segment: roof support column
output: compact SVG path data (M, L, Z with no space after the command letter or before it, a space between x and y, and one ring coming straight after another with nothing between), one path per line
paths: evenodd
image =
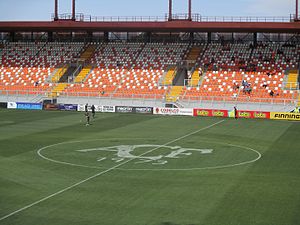
M296 0L296 8L295 19L297 22L299 18L298 13L298 0Z
M257 32L253 33L253 44L255 48L257 45L257 33L255 33Z
M211 43L212 39L212 34L213 33L209 32L207 34L207 42L210 43Z
M49 36L47 38L48 42L52 42L53 40L53 32L49 31L47 36Z
M172 0L169 0L169 15L168 20L171 21L172 19Z
M58 19L58 0L55 0L54 14L54 21L57 21Z
M72 20L75 21L76 20L75 13L75 0L72 0Z
M192 0L188 0L188 20L192 21Z

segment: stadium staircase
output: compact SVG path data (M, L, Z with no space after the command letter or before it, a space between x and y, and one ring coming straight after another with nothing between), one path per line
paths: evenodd
M192 70L192 74L191 79L189 83L189 86L194 86L192 87L198 86L199 82L201 78L201 76L199 76L199 68L196 67L196 63L197 59L202 56L205 51L206 46L202 46L202 45L200 46L193 46L190 50L186 58L186 60L192 61L192 62L191 66L195 69Z
M176 68L177 67L173 66L169 68L168 72L167 72L165 77L162 83L162 85L172 85L173 80L176 74Z
M87 47L83 52L80 57L80 61L87 63L91 63L90 62L97 48L97 45L91 44L87 46ZM75 79L75 83L79 83L83 82L85 78L89 75L92 69L92 65L91 64L87 64L87 65L83 67L76 77Z
M289 89L296 90L298 87L298 71L296 70L290 70L288 75L287 80L285 87L285 89Z
M66 65L62 66L64 67L59 68L53 76L52 75L51 82L55 83L59 82L59 81L61 78L65 73L68 69L68 66Z
M192 87L198 86L199 82L201 78L200 74L199 73L199 68L195 68L195 69L192 74L191 79L190 83L189 81L189 86L194 86Z
M97 47L97 45L91 44L89 45L88 45L86 49L83 52L80 57L80 60L83 61L89 61L91 59L95 52Z
M175 102L179 99L178 98L182 92L183 88L183 86L174 86L170 89L169 93L166 94L166 101L169 102Z
M76 83L80 83L84 81L84 80L91 71L92 70L92 66L90 65L88 65L82 68L82 69L75 79L74 83L75 82Z
M66 83L60 83L52 89L50 94L49 97L54 98L58 96L59 96L60 93L64 91L68 84Z
M193 61L195 62L198 58L199 57L201 52L202 52L202 48L199 46L193 46L190 50L187 55L186 60Z

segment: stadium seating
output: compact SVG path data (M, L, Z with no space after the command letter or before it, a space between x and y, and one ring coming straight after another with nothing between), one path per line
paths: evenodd
M12 42L4 44L0 53L1 64L0 71L0 84L1 90L22 93L36 93L49 92L48 96L56 97L61 91L61 95L127 98L146 98L165 99L170 101L183 100L228 100L252 102L286 102L286 98L292 101L298 98L298 88L297 83L300 49L299 45L278 44L270 43L260 43L255 47L248 44L230 43L191 44L187 43L136 43L114 42L105 43L61 42ZM184 60L188 60L192 69L191 79L186 86L172 87L173 79L176 75L177 67ZM70 63L79 61L88 62L79 73L72 84L57 84ZM243 85L244 81L250 84L251 92ZM202 76L198 76L200 67L203 72Z
M207 46L207 48L199 64L206 66L207 70L200 87L186 87L183 92L181 99L200 100L198 99L231 100L261 102L265 100L268 102L286 102L286 99L294 101L297 95L296 91L286 89L284 85L285 71L291 68L298 68L298 63L297 59L299 50L299 46L289 47L284 47L278 44L262 45L261 44L254 48L252 54L250 46L243 44L231 44L223 45L214 43ZM250 92L242 84L244 79L250 86Z
M74 43L54 42L49 43L43 42L11 42L4 45L4 47L0 54L2 64L0 70L0 85L2 90L6 90L7 92L12 94L16 93L21 94L34 94L46 92L51 92L53 84L48 82L57 82L62 75L65 68L63 66L65 63L73 61L81 52L85 44L78 42ZM61 66L61 69L55 70L60 66ZM56 74L52 73L56 70Z

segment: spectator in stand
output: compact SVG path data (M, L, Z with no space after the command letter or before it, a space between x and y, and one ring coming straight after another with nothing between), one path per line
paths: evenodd
M233 86L233 90L238 90L239 88L239 84L237 83L236 82Z
M202 76L203 72L201 67L199 67L199 78Z
M245 95L246 94L249 94L250 95L252 91L252 88L250 84L249 85L245 87L243 91Z
M249 83L245 80L242 81L242 86L245 88L249 86Z
M275 97L280 95L279 94L274 92L272 89L269 94L270 94L271 97Z
M296 113L300 113L300 107L296 107L295 109L290 112Z
M266 88L268 85L266 81L264 81L262 87Z
M192 74L190 70L188 70L187 73L188 75L188 79L191 79L192 78Z

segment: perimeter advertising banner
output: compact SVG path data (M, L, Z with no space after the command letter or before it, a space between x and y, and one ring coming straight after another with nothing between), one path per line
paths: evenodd
M8 102L7 104L7 108L10 109L16 109L17 107L17 103L15 102Z
M140 107L124 106L116 106L115 109L116 112L119 113L129 113L146 114L153 114L153 108L151 107Z
M104 106L94 105L95 107L95 111L98 112L111 112L111 113L115 112L115 107L113 106ZM83 112L85 111L85 105L81 104L80 105L79 103L78 108L77 110ZM91 111L91 105L88 105L88 111Z
M155 109L154 107L153 114L166 115L178 115L189 116L193 116L194 114L194 110L191 108L162 108L156 107Z
M7 102L0 102L0 108L7 108L7 104L8 106Z
M49 104L44 104L44 110L53 111L55 111L59 109L59 105L58 104L48 103Z
M213 117L228 117L228 111L226 110L220 110L204 109L196 109L198 108L194 109L194 116L198 116Z
M242 118L255 119L270 119L270 112L251 111L248 111L238 110L238 118ZM231 118L232 117L234 117L234 111L230 111Z
M151 107L134 107L134 112L138 114L153 114L153 108Z
M21 102L17 102L16 104L16 108L18 109L33 110L42 110L43 106L41 103L31 103Z
M270 115L270 119L279 120L287 120L300 121L300 113L294 113L278 112L271 112Z
M234 118L235 117L234 112L233 110L223 110L205 109L194 109L194 116L216 117L230 117ZM270 113L268 112L252 111L238 110L238 118L250 118L255 119L259 118L266 119L270 119Z
M66 111L77 111L78 105L76 104L59 104L58 107L59 110Z

